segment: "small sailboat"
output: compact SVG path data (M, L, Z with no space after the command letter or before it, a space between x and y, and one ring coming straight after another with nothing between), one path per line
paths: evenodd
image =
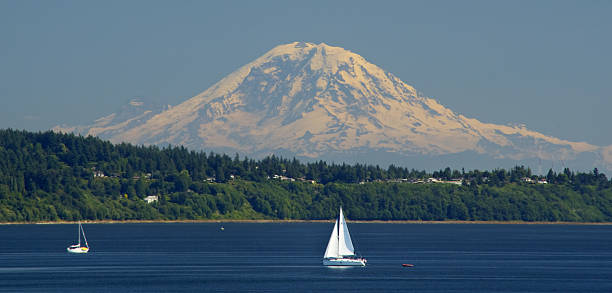
M87 240L85 236L85 234L81 224L79 220L78 227L78 244L70 245L72 246L67 247L67 251L70 253L87 253L89 250L89 248ZM83 247L81 244L81 234L82 234L85 244Z
M355 255L354 249L346 222L343 213L342 208L340 208L339 215L335 222L333 230L326 249L323 261L323 265L328 266L365 266L367 261L366 259Z

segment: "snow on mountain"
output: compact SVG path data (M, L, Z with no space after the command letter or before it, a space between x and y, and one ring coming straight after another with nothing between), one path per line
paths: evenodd
M117 113L113 113L95 120L92 125L80 126L71 126L63 125L54 127L53 130L60 132L72 132L83 135L101 136L107 138L112 136L125 130L145 122L153 116L161 112L170 108L170 106L164 106L146 103L139 99L131 99L126 105L122 106Z
M455 113L432 99L422 96L412 87L358 55L342 48L319 44L295 42L276 47L257 59L232 73L203 92L176 106L155 111L146 110L137 102L129 107L137 110L118 116L114 114L97 120L92 126L74 128L60 127L55 129L99 136L115 142L130 142L138 144L183 145L190 148L234 152L255 156L273 153L316 159L322 158L329 159L356 156L372 158L371 153L384 153L392 157L391 161L402 162L420 156L440 156L472 153L494 159L521 162L539 160L569 162L588 156L591 165L603 164L612 165L612 147L603 148L583 142L573 142L544 135L527 129L523 126L505 126L486 123Z

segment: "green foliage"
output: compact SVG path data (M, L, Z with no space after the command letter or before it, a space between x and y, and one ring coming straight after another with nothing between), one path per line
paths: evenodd
M248 158L190 151L182 147L133 146L129 144L114 145L96 138L46 132L38 133L0 129L0 222L76 220L109 220L246 219L330 219L336 216L338 207L342 206L351 220L381 220L578 221L595 222L612 221L612 182L596 169L587 173L575 173L567 169L557 174L551 169L545 177L534 176L529 168L518 166L510 170L470 171L445 169L430 173L390 165L387 169L366 165L328 164L322 161L304 164L295 159L285 159L272 156L256 161ZM412 184L407 182L426 179L431 177L447 180L462 178L465 184ZM526 179L547 179L550 184L528 184ZM157 196L157 201L148 204L144 199L148 196Z

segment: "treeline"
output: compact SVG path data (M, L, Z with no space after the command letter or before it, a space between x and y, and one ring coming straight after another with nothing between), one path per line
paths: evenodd
M212 153L190 151L182 147L135 146L128 144L115 144L95 138L49 132L38 133L0 129L0 222L58 220L197 219L229 218L242 219L330 219L336 215L338 206L342 205L350 219L375 220L474 220L585 221L593 222L612 221L612 182L596 169L587 173L575 173L567 169L557 174L551 170L544 177L533 175L529 168L519 167L489 171L444 169L431 173L391 165L386 168L368 165L327 164L323 161L308 163L272 156L259 160ZM412 184L398 182L426 179L431 177L447 180L462 178L464 185L444 184ZM551 184L526 184L525 178L546 180ZM147 204L142 198L157 195L157 201ZM280 177L297 181L275 179Z

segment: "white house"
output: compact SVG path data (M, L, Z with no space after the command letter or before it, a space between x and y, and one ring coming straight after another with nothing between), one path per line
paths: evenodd
M158 196L148 196L143 199L148 203L152 203L158 201Z
M107 176L101 171L97 170L96 170L93 173L94 177L98 178L98 177L102 178Z

